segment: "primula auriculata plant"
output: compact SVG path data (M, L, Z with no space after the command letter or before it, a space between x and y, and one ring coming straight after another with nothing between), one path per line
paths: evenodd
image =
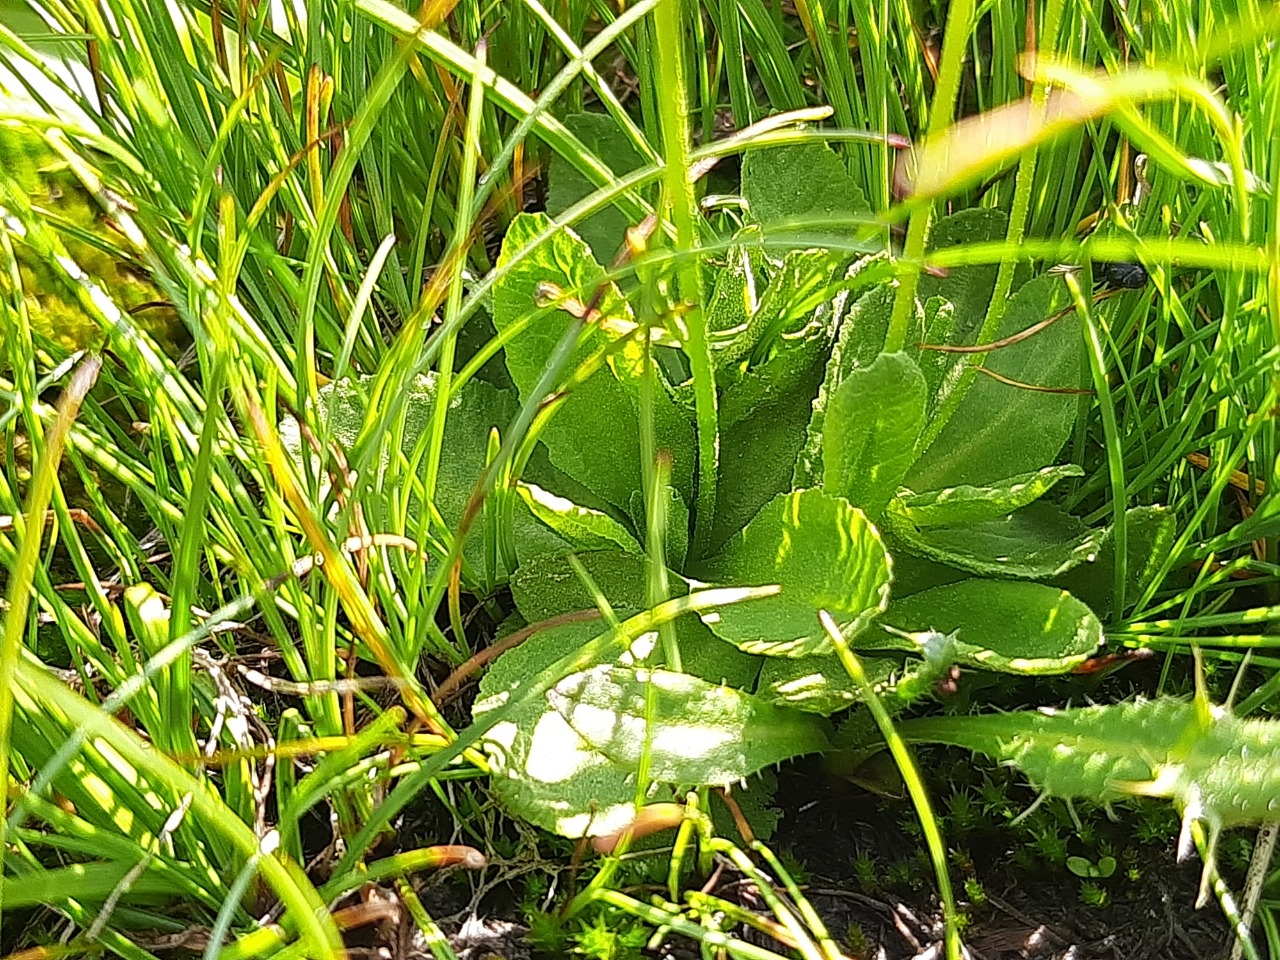
M741 184L744 215L723 255L703 263L717 392L718 450L713 514L700 516L694 394L670 332L645 315L645 292L626 298L599 264L617 248L624 221L607 211L569 231L550 219L591 191L567 166L553 166L547 214L519 215L505 236L489 309L505 363L452 389L436 501L444 527L458 529L473 489L521 405L544 400L547 362L565 342L574 344L554 414L540 421L488 500L464 551L464 582L482 597L508 584L517 609L499 633L561 618L500 657L485 676L472 712L484 734L495 790L514 814L567 837L613 834L632 819L642 769L650 799L674 798L682 787L732 784L786 758L831 748L834 718L860 700L819 623L817 610L829 611L887 702L898 709L931 692L957 668L1046 675L1068 672L1098 651L1118 580L1130 596L1142 591L1173 535L1171 518L1157 506L1130 509L1120 571L1109 528L1090 527L1053 501L1054 487L1083 471L1060 460L1091 398L1080 321L1061 276L1019 274L998 334L1002 339L1058 315L1044 330L989 354L986 376L965 375L963 355L933 348L972 345L992 298L996 267L970 267L920 279L902 351L884 350L899 288L883 252L853 258L821 248L783 250L763 242L785 223L828 216L852 223L870 209L830 148L813 143L755 150L744 159ZM1227 807L1169 773L1181 747L1172 742L1134 747L1132 720L1102 710L1080 723L1101 727L1093 758L1116 760L1097 784L1075 769L1084 752L1058 766L1031 747L1009 754L1015 731L1034 737L1044 717L1003 717L1007 729L984 734L983 718L933 721L910 735L985 749L1021 763L1051 793L1103 798L1127 791L1175 796L1195 815ZM781 588L774 595L683 616L628 643L602 642L612 627L574 615L597 609L618 623L653 606L652 553L665 557L666 596L708 586ZM934 248L1005 236L1004 215L977 208L939 220L931 233ZM353 438L366 416L368 383L345 381L326 388L333 433ZM401 448L411 464L426 441L436 382L420 379ZM608 156L601 118L583 115L569 126ZM644 469L646 442L668 470ZM848 250L856 232L850 227L829 236ZM1127 704L1128 713L1174 709L1166 704ZM615 143L611 158L624 171L630 160Z

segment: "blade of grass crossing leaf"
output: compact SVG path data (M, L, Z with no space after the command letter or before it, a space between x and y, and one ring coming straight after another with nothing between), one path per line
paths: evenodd
M576 166L582 174L603 187L611 182L610 171L561 124L544 109L540 111L534 101L512 83L489 69L480 71L472 57L433 30L418 24L411 15L384 0L356 0L356 9L384 27L403 36L412 37L418 49L434 61L451 70L472 78L481 71L493 101L513 115L521 117L533 116L540 135L550 146ZM647 213L644 202L635 193L623 193L619 198L622 205L639 218Z
M850 98L843 65L853 65L847 48L838 53L833 42L832 33L828 25L826 12L820 0L797 0L796 7L815 55L815 59L824 92L834 108L837 121L842 125L853 126L858 122Z
M1097 407L1101 416L1111 488L1112 510L1113 518L1111 532L1114 554L1114 610L1117 616L1123 617L1125 613L1128 545L1126 514L1127 503L1123 453L1114 404L1106 368L1106 360L1095 320L1087 300L1075 275L1067 273L1064 277L1085 331L1091 373L1098 401Z
M953 119L962 73L962 63L974 17L974 0L953 0L948 9L939 73L930 110L928 137L938 136ZM919 277L919 263L924 253L927 230L933 204L929 205L912 213L904 246L904 259L908 266L901 279L897 292L885 344L886 352L898 352L904 348L910 314L913 308Z
M434 960L458 960L443 932L427 912L413 887L407 878L400 878L396 885L397 892L410 916L421 933L426 947L431 951Z
M532 88L542 90L532 111L524 117L505 143L494 169L504 168L515 145L522 142L544 109L556 100L568 86L568 82L580 72L607 112L616 122L638 152L652 163L659 159L641 130L594 67L593 60L636 22L648 15L657 0L649 0L629 7L618 17L606 25L585 48L580 49L571 36L538 0L520 0L531 11L570 59L550 82Z
M659 453L648 480L649 498L646 512L647 526L646 547L648 580L646 596L649 606L656 606L669 598L669 583L665 548L670 502L670 461ZM682 671L680 651L673 624L667 623L659 628L667 670Z
M348 373L352 353L366 313L388 258L395 246L396 238L395 233L389 233L382 240L370 261L353 303L345 328L340 350L334 361L332 380L341 381ZM332 422L338 394L336 390L330 399L327 422Z
M436 390L422 484L422 498L425 503L433 503L443 449L446 416L448 411L456 345L456 333L445 333L440 347L436 379ZM478 71L471 84L463 148L463 157L458 204L459 212L470 209L474 190L480 144L479 139L485 88ZM458 315L462 297L463 266L473 227L468 219L460 215L455 219L455 230L451 245L451 255L445 259L452 267L445 312L446 321ZM456 645L466 652L466 639L455 585L450 591L450 619ZM488 45L482 40L476 49L476 63L483 71Z
M239 619L256 605L254 594L247 594L214 612L197 627L150 659L142 670L126 678L99 707L104 716L112 716L147 686L149 682L183 653L212 634L220 626ZM83 745L89 735L88 730L78 729L65 740L16 802L5 823L5 831L13 831L24 821L28 813L26 795L41 796Z
M748 56L743 42L742 26L737 7L737 0L719 0L718 30L723 69L727 76L730 105L735 124L740 126L750 124L758 118L760 111L750 87L750 82L747 72Z
M448 589L451 572L461 561L463 547L484 502L492 491L497 478L502 475L523 445L529 432L540 412L553 409L543 407L543 399L551 394L561 382L576 348L581 321L569 326L548 361L541 378L506 432L497 455L490 462L474 489L447 556L437 570L424 603L425 611L418 634L413 637L408 656L415 662L420 653L430 621Z
M717 396L706 319L703 309L702 273L691 253L697 246L697 213L693 185L689 179L688 89L685 77L684 0L659 0L653 16L657 52L653 80L658 96L664 154L664 185L670 216L675 229L675 250L683 255L676 265L679 294L689 309L684 318L688 339L685 347L694 386L698 460L698 477L694 531L694 555L700 555L706 548L714 520L718 458Z
M622 32L650 12L657 0L642 0L603 30L556 76L520 120L500 152L489 165L490 174L482 180L471 204L471 220L479 217L499 178L495 174L510 162L516 149L547 114L550 107L580 71L619 37ZM419 347L428 312L416 310L397 337L397 344L418 354L415 364L383 363L370 408L394 410L405 384L433 364L446 336L456 336L458 330L474 313L502 274L492 271L474 286L466 300L452 317L447 317L438 332L428 339L424 350ZM660 177L660 168L656 165L622 178L616 178L609 187L590 196L564 213L558 222L570 225ZM375 433L358 444L372 456L388 418L383 417L374 426ZM558 228L551 228L529 245L508 267L513 268L519 260L530 254ZM356 469L363 469L368 463L360 462ZM459 377L459 386L469 378Z
M1023 262L1039 260L1070 263L1086 256L1095 261L1129 261L1146 257L1151 261L1170 263L1176 268L1235 269L1255 273L1265 272L1271 266L1266 247L1229 242L1207 244L1199 240L1176 237L1165 239L1145 239L1141 242L1126 238L1093 236L1085 241L1025 239L1016 253ZM922 261L941 268L1001 262L1009 253L1004 240L967 244L930 252Z
M0 797L7 797L10 774L10 756L14 701L13 692L19 670L33 578L40 555L46 516L70 428L101 367L101 359L93 356L84 360L73 372L59 405L58 415L44 440L43 449L29 495L17 562L10 572L9 594L0 659ZM4 858L4 829L0 826L0 869ZM0 883L0 904L3 904L3 885Z
M1023 153L1018 165L1013 205L1010 212L1006 237L1007 250L1017 250L1025 233L1039 155L1037 148L1033 147ZM977 337L976 343L989 343L1001 327L1018 262L1010 257L1004 257L1001 261L988 310ZM981 366L987 356L984 352L967 359L965 374L945 398L920 438L919 449L923 450L939 436L977 376L974 367ZM1039 56L1044 56L1054 50L1065 0L1048 0L1039 46ZM1041 82L1032 90L1030 111L1043 114L1049 89Z
M894 727L892 719L857 657L851 650L838 625L826 611L819 611L819 617L842 665L859 689L884 737L914 804L924 833L930 857L939 885L939 894L943 904L945 932L945 947L948 960L961 960L963 954L956 908L947 864L946 851L927 791L905 743Z
M226 901L219 911L211 928L206 948L203 955L203 960L216 960L230 932L237 906L244 896L250 884L257 875L260 861L265 851L258 850L244 864L228 891Z

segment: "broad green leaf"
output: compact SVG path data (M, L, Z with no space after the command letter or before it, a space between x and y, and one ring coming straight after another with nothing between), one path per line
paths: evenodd
M1084 471L1076 465L1060 465L1009 478L983 487L961 486L932 492L906 495L897 499L891 507L893 512L916 527L953 526L1000 518L1039 499L1061 480L1070 477L1082 476Z
M745 653L720 639L697 617L685 616L675 622L677 640L681 658L681 672L694 676L713 684L749 691L754 689L763 663L770 659ZM660 645L655 653L654 662L668 667Z
M572 501L549 492L533 484L521 482L517 488L522 499L534 516L576 549L593 550L621 549L629 552L642 553L641 547L623 525L605 513L576 505Z
M727 608L702 617L716 634L747 652L775 656L803 656L831 652L830 643L818 623L817 610L828 610L847 636L853 636L883 610L889 598L890 561L877 532L862 512L820 490L805 490L775 497L715 556L691 566L691 574L709 583L741 585L781 585L782 594L753 602L750 614L744 614L746 605Z
M1109 532L1107 528L1094 529L1052 504L1033 503L1005 516L960 525L919 528L899 515L890 514L891 530L912 550L932 559L975 573L1006 578L1041 579L1059 575L1082 563L1094 561Z
M816 220L870 215L870 209L864 194L849 174L843 162L832 149L824 144L805 143L749 150L742 161L742 194L747 201L753 220L767 228L783 221L803 218ZM822 228L816 224L803 229L804 236L825 235L848 242L854 238L857 229L853 225Z
M927 400L925 378L915 363L904 353L882 354L868 366L853 370L829 397L823 429L824 491L844 498L873 517L878 517L897 490L899 483L915 459L915 443L923 427Z
M829 744L829 731L824 723L807 714L768 703L749 694L680 673L606 665L565 678L548 694L551 702L579 736L616 763L633 770L638 767L649 738L650 777L659 782L725 786L790 757L823 750Z
M972 336L981 327L991 301L999 265L992 263L950 268L945 276L920 275L916 294L923 304L935 297L941 297L952 305L954 319L950 339L944 341L931 339L927 342L958 344L972 343ZM942 218L932 228L928 244L930 251L962 245L1004 240L1008 228L1008 216L1002 211L990 208L973 207Z
M529 702L486 734L483 744L490 761L493 791L514 814L536 825L568 837L609 834L627 824L634 813L635 786L633 770L610 761L579 736L546 699ZM536 633L498 658L482 678L472 715L477 719L506 703L511 692L605 630L602 620L563 624ZM685 669L715 684L751 687L759 670L757 660L716 639L696 617L686 616L675 621L676 633ZM523 566L518 573L517 600L540 620L550 615L593 607L589 595L563 558L542 560L526 566L540 568L534 576ZM582 555L583 561L622 617L626 601L641 602L645 579L635 575L640 557L614 552ZM655 634L646 634L624 652L616 652L600 662L632 664L652 658L662 662ZM500 637L525 624L522 616L500 630ZM670 790L660 787L652 799L673 799Z
M566 116L562 121L571 133L576 137L618 176L630 173L645 165L644 159L613 118L604 114L583 113ZM616 206L610 206L578 222L573 228L590 247L597 261L609 264L624 241L626 229L632 225L626 214ZM575 204L596 192L598 188L558 154L553 153L548 172L546 212L555 218Z
M1136 602L1158 571L1173 545L1176 535L1175 517L1169 508L1156 506L1140 506L1126 510L1126 597L1129 603ZM1108 537L1103 543L1094 562L1081 564L1053 581L1056 585L1068 590L1101 614L1114 612L1115 596L1115 537Z
M1039 789L1050 796L1110 801L1130 794L1171 798L1190 816L1207 821L1213 832L1226 827L1274 820L1280 795L1280 720L1242 720L1223 707L1210 706L1203 718L1193 702L1164 698L1074 709L912 720L901 724L898 731L909 741L945 743L981 752L1020 768Z
M568 612L596 608L596 599L564 557L547 556L522 564L511 579L511 589L517 609L527 622L534 623ZM647 560L643 555L619 550L606 550L580 553L578 558L598 588L621 617L646 608ZM673 578L673 589L683 584L678 578Z
M882 533L886 548L893 559L893 580L892 589L895 600L932 588L962 581L971 577L968 573L912 553L902 542L893 536L892 527L887 527Z
M952 389L962 366L959 355L947 351L918 348L913 353L908 344L908 351L917 362L926 380L929 399L929 414L933 413L942 397ZM922 345L949 345L953 344L956 319L954 305L938 295L925 301L923 321L924 333Z
M608 834L625 826L634 815L635 786L628 779L628 771L595 750L571 728L545 698L531 701L488 731L482 743L490 763L492 789L509 810L521 819L566 837ZM498 658L482 678L472 713L475 720L505 704L515 689L607 629L599 622L562 625L534 635ZM668 790L654 799L670 799Z
M711 552L718 550L730 536L738 532L772 497L790 491L793 465L805 441L813 401L819 387L831 341L826 330L819 329L809 336L788 341L769 361L748 370L739 381L725 390L720 403L720 451L715 522L708 546Z
M756 691L757 696L770 702L787 705L806 712L828 716L862 701L861 693L835 654L794 658L770 657L764 658ZM899 657L861 657L862 664L877 692L883 693L896 675L903 671L904 663Z
M904 485L917 491L937 490L964 484L983 486L1012 475L1037 470L1054 461L1070 433L1079 404L1078 396L1027 389L975 373L971 386L944 429L908 473ZM1082 385L1084 355L1078 317L1070 313L1039 333L1013 345L990 352L985 367L1014 382L1036 386L1075 389ZM1065 288L1058 277L1046 275L1027 283L1011 301L999 334L1002 338L1050 317L1065 304Z
M894 602L884 614L884 622L906 632L939 631L954 635L956 661L964 665L1002 672L1026 674L1055 674L1067 672L1093 654L1104 639L1101 624L1089 608L1065 591L1039 584L994 580L973 579L930 589ZM875 637L883 648L916 651L913 641L886 633L881 636L869 632L868 640Z
M837 339L826 366L822 384L813 403L804 446L797 459L792 484L796 489L820 485L823 478L822 440L827 408L834 393L853 370L870 366L883 351L896 293L896 281L881 283L857 297L850 306L851 295L842 293L831 301L832 320L838 327ZM865 264L855 264L849 273L870 268Z
M611 505L626 511L632 493L642 489L638 398L641 345L635 342L621 349L563 399L541 436L553 464ZM578 322L568 312L543 305L548 283L581 302L592 300L605 275L585 244L569 230L561 230L502 276L494 290L494 323L499 332L531 316L530 326L506 346L506 363L523 402L540 402L545 398L531 396L562 336ZM687 501L691 488L695 445L692 424L679 412L663 386L654 393L654 425L658 447L672 454L672 483ZM602 331L615 322L627 326L635 324L631 311L612 283L606 283L599 304L601 320L573 355L575 365L607 342ZM497 267L501 270L551 222L544 214L520 214L510 224Z
M717 333L745 327L764 292L766 274L766 263L761 244L764 236L758 226L748 224L734 236L735 243L720 259L710 260L714 280L710 286L711 292L705 311L709 330Z

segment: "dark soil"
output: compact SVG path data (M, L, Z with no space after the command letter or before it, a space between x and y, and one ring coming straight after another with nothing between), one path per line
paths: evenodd
M1143 844L1131 838L1117 874L1094 882L1108 895L1104 905L1086 905L1081 899L1082 880L1061 864L1042 863L1031 867L1013 854L1028 841L1026 828L1003 825L944 839L953 855L951 875L967 925L962 939L973 960L1226 960L1232 936L1215 901L1196 911L1200 861L1176 863L1175 837ZM911 826L916 817L908 799L885 799L825 772L819 759L790 764L778 774L776 802L783 814L769 845L789 865L833 938L851 960L942 960L942 922L934 877ZM519 877L488 892L476 909L475 888L461 873L425 882L420 892L427 910L440 921L460 957L517 960L551 955L533 952L523 938L528 920L518 905L523 881ZM769 913L749 884L726 871L714 892L764 914ZM672 936L661 953L642 955L674 960L698 957L696 944ZM1126 836L1145 811L1121 810L1118 823L1102 820L1119 836ZM941 808L954 771L935 768L934 798ZM776 940L741 929L737 936L786 956L787 952ZM396 956L418 956L419 946L392 952ZM876 876L867 882L865 864L876 863ZM1011 779L1011 793L1017 796L1024 786ZM1123 875L1131 868L1141 875L1136 879ZM1228 882L1239 890L1238 876Z
M1029 871L1013 864L1010 849L1020 841L1016 828L1005 827L969 841L964 871L951 864L957 899L970 921L963 938L973 957L997 960L1032 957L1059 960L1216 960L1230 954L1231 934L1215 901L1195 911L1200 873L1199 861L1176 864L1172 837L1167 849L1142 850L1141 879L1130 883L1117 876L1098 883L1109 892L1110 902L1102 906L1085 905L1080 898L1081 880L1062 866ZM801 763L779 774L778 801L785 813L771 844L804 865L809 897L835 939L846 943L852 930L866 938L865 955L891 959L940 956L941 914L928 864L916 857L913 882L901 890L865 889L852 865L861 856L882 864L913 857L924 845L904 832L900 824L913 815L909 800L886 800L823 773L818 763ZM986 903L971 902L962 885L966 873L981 885ZM957 850L954 839L943 836L950 850Z

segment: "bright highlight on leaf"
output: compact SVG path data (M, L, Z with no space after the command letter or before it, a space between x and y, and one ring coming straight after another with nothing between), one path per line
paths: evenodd
M1145 101L1182 96L1193 100L1219 125L1226 122L1224 108L1198 80L1167 70L1135 66L1115 74L1085 72L1068 65L1024 55L1021 66L1022 75L1052 87L1041 103L1031 96L958 121L934 138L925 140L899 155L894 176L894 190L899 197L923 200L955 193L1009 166L1025 153L1084 123L1108 116L1115 120L1156 159L1193 178L1212 185L1233 185L1235 178L1231 165L1187 157L1144 122L1135 107ZM1246 189L1263 190L1263 182L1247 170L1242 172Z
M710 583L779 584L781 595L751 604L754 609L724 608L709 626L719 636L749 653L794 657L830 652L830 643L817 621L816 610L827 608L848 636L854 636L883 610L889 599L890 559L873 524L846 501L819 490L801 490L775 498L716 556L692 566L694 575Z

